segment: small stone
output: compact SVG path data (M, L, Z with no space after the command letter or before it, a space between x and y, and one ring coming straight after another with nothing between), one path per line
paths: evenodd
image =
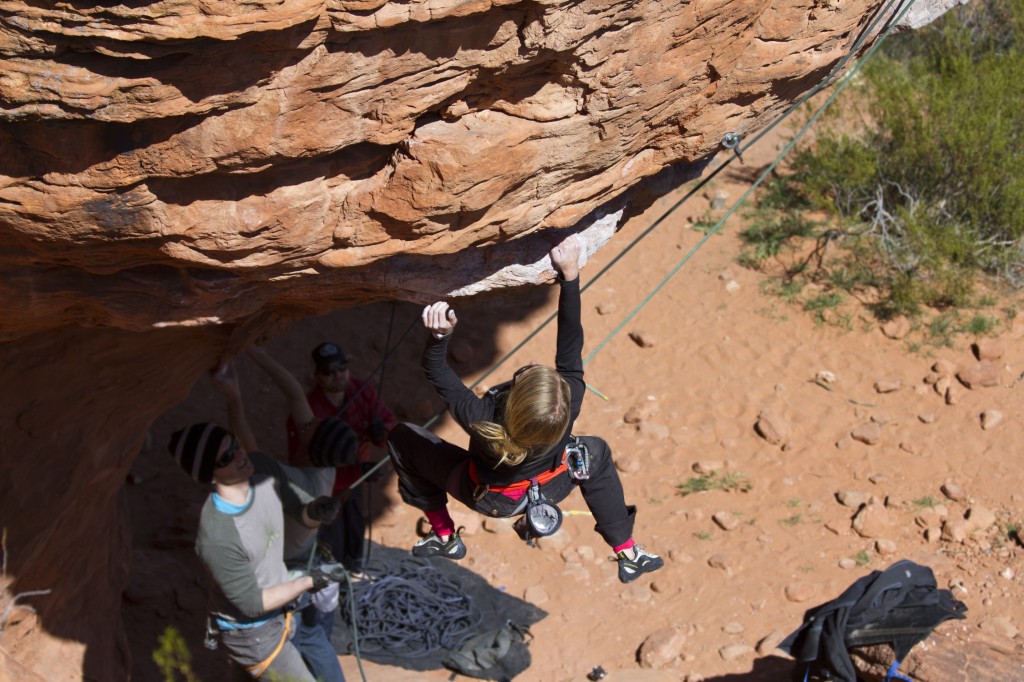
M731 576L733 572L734 562L732 558L722 554L715 554L708 558L707 562L710 567L722 570Z
M724 463L719 460L702 460L694 463L691 467L692 471L702 476L711 476L717 472L722 471L724 467Z
M826 387L829 387L836 383L836 376L833 372L826 370L820 370L815 375L814 382Z
M883 426L887 424L892 420L889 414L885 412L879 412L871 415L870 420L874 423L878 424L879 426Z
M537 585L532 585L525 590L524 595L525 601L535 605L539 605L547 602L550 598L544 587Z
M969 525L971 532L986 530L997 523L997 517L992 511L985 507L974 505L965 513L965 519Z
M955 405L959 403L962 397L963 393L962 389L959 384L950 383L946 390L944 398L946 405Z
M652 348L655 344L653 337L647 332L639 330L636 330L629 332L628 336L635 344L641 348Z
M993 632L1008 639L1015 639L1019 633L1018 629L1008 617L997 616L984 621L980 625L981 629Z
M947 499L954 501L963 501L966 497L966 493L962 487L954 481L948 480L940 486L940 490Z
M762 656L766 656L777 648L785 638L786 634L779 630L773 630L759 641L756 646L757 653Z
M972 344L972 350L976 358L980 361L995 361L1001 359L1005 352L1004 346L998 339L984 338L978 340Z
M719 649L719 654L724 661L731 661L753 655L755 651L754 648L746 644L734 644L725 646Z
M734 530L739 524L739 522L734 515L727 511L721 511L713 514L712 519L715 523L717 525L724 530L729 531Z
M1003 421L1004 417L1003 413L999 410L995 409L988 409L980 414L980 422L981 426L985 431L996 427Z
M833 520L826 522L825 529L836 535L845 535L849 526L849 521L845 520Z
M942 375L934 372L930 372L922 380L924 384L930 385L934 385Z
M744 626L738 622L730 622L722 625L722 632L729 634L742 634L745 630Z
M867 503L870 496L868 493L858 491L846 490L835 492L835 497L839 503L845 506L853 508L858 508L862 505Z
M905 316L898 316L888 321L881 325L881 331L887 337L894 340L899 340L904 338L911 330L911 323Z
M781 445L787 441L791 432L790 427L787 422L770 410L766 409L762 409L759 414L755 427L756 432L768 442L775 445Z
M846 434L838 439L835 444L835 447L840 450L845 450L852 446L854 441L850 435Z
M927 543L932 544L939 542L942 536L942 532L940 528L934 527L930 527L925 530L924 536Z
M945 359L939 359L932 365L932 371L940 375L951 375L955 373L956 369L956 365L950 361Z
M876 473L878 474L873 474L868 477L869 482L875 485L880 485L888 480L888 476L883 473Z
M890 515L884 505L875 501L863 506L854 517L851 525L854 531L862 537L869 539L879 538L886 534L891 525Z
M969 526L966 521L958 520L948 520L942 525L941 540L948 542L963 543L969 534Z
M796 582L786 586L784 591L786 599L791 602L800 603L807 601L815 596L817 592L817 588L815 584L807 582Z
M933 385L935 392L939 395L945 397L949 387L952 383L952 379L946 375L938 379Z
M875 551L881 556L888 556L893 554L897 551L897 547L896 543L890 540L878 539L875 543Z
M1006 567L999 573L1000 577L1001 577L1007 580L1013 580L1015 574L1014 570L1010 567Z
M617 303L613 301L599 303L596 307L596 310L599 315L606 315L615 313L618 309Z
M850 434L853 439L868 445L876 445L881 439L881 429L878 424L868 423L855 428Z
M936 415L933 413L927 412L929 413L922 413L918 415L918 419L923 423L928 424L934 423L936 420Z
M686 634L678 627L667 627L649 634L644 640L639 649L638 655L640 666L647 669L658 669L675 661L681 654L686 641Z
M983 360L967 368L962 369L955 375L966 387L972 390L983 387L995 387L1000 385L1002 367L997 363L990 360Z
M914 455L918 454L919 450L918 446L911 442L905 441L901 441L898 448L910 454Z
M685 563L691 563L694 561L694 557L690 554L680 550L674 549L670 549L668 553L668 557L672 562Z
M839 567L845 570L850 570L857 567L857 561L851 558L843 558L838 561Z
M891 378L878 379L874 384L874 387L877 393L884 394L897 391L901 388L902 384L899 379Z
M725 285L725 289L727 293L732 294L739 290L742 286L735 280L731 280Z

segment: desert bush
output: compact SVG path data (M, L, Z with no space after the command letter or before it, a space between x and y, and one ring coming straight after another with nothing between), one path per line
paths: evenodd
M955 9L934 25L914 34L892 36L883 52L864 67L865 86L854 91L844 109L857 110L863 123L852 133L850 117L828 119L813 143L799 149L792 165L794 196L837 214L851 257L841 264L849 287L868 281L883 292L874 308L879 317L918 312L923 305L941 309L968 305L979 273L994 274L1017 286L1024 286L1024 92L1018 77L1024 70L1024 0L986 0Z

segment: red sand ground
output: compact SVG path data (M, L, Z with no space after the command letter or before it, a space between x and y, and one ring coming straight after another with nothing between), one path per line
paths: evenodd
M764 637L794 630L806 609L835 596L860 575L904 557L933 567L941 587L953 587L970 609L964 628L986 627L1007 638L1024 625L1023 549L1004 533L1007 523L1024 521L1024 472L1019 451L1024 424L1017 382L1024 371L1024 350L1008 322L1003 322L1001 386L962 391L951 406L924 379L939 358L963 368L973 362L968 338L957 338L955 348L920 347L886 338L870 315L854 308L851 329L816 324L807 312L761 290L762 276L735 263L741 217L735 217L586 365L587 381L608 399L588 394L576 431L604 436L614 449L629 501L639 506L635 538L667 559L664 570L623 587L587 514L568 515L557 539L531 551L511 533L484 530L479 516L455 508L456 521L467 525L465 566L514 595L530 599L551 615L533 627L532 666L519 680L580 681L597 664L612 672L607 680L780 680L789 669L780 651L762 658L752 650L725 661L719 650L734 644L754 646ZM227 418L220 397L205 380L153 428L151 446L138 459L129 489L134 529L134 568L123 611L135 659L133 680L161 680L150 656L160 631L172 624L186 636L202 680L224 680L223 651L209 653L201 647L204 597L191 541L204 494L176 470L163 448L170 431L193 420ZM695 197L584 293L585 355L593 351L703 236L686 222L705 213L708 198ZM554 310L554 288L544 287L456 302L460 315L454 367L473 382ZM356 373L366 375L383 355L393 306L379 304L303 321L267 345L273 354L305 379L309 376L308 353L320 340L332 339L348 349ZM385 368L382 397L403 419L421 423L441 407L418 367L424 332L417 325ZM250 415L266 450L283 453L284 404L251 360L239 360ZM944 505L951 519L982 506L995 513L998 523L963 542L929 541L915 518L929 500ZM375 486L379 515L373 524L373 540L390 546L411 547L419 514L400 503L391 473ZM836 501L841 490L889 500L888 521L872 540L850 530L855 510ZM686 635L679 655L658 672L639 669L636 652L649 633L675 626ZM694 477L696 464L745 477L750 492L711 491L683 497L676 487ZM735 200L774 150L752 150L714 185ZM677 191L628 227L582 273L584 283L679 196ZM554 326L537 336L486 383L496 383L526 362L551 362ZM764 408L778 415L792 430L784 447L767 443L753 427ZM367 663L368 680L449 680L448 671L417 673ZM394 306L393 343L418 318L418 307ZM880 440L872 446L847 438L851 431L870 421L880 424ZM979 415L990 408L1005 415L999 427L982 430ZM939 489L949 480L963 488L965 499L949 501ZM462 433L446 419L437 430L452 441L465 442ZM736 528L723 531L711 517L720 512L732 514ZM811 380L824 369L837 377L829 391ZM899 381L899 390L880 394L874 387L879 380ZM341 659L349 680L360 679L353 657ZM585 511L577 492L562 505L564 510ZM643 417L638 425L623 420L631 409ZM652 345L642 348L630 338L636 332Z

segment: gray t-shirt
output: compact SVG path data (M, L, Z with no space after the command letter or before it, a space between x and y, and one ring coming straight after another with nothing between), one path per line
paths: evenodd
M290 481L282 465L263 453L249 453L256 473L250 478L250 500L236 513L227 513L216 508L213 494L208 498L201 511L196 550L212 578L210 611L216 616L227 621L246 622L264 618L262 590L288 581L284 560L284 512L294 519L301 519L303 509L312 499L303 489Z

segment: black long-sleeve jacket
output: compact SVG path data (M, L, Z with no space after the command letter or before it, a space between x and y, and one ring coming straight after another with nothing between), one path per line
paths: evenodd
M570 438L573 425L580 411L585 391L582 352L584 337L581 321L581 310L579 277L571 281L560 281L555 368L568 383L570 390L570 419L565 433L558 444L546 452L530 454L521 464L495 466L495 458L485 440L470 428L471 424L481 421L490 421L503 424L504 402L510 383L497 387L481 397L476 396L463 382L447 363L448 338L436 339L431 336L423 355L423 365L426 375L446 404L454 419L470 436L469 453L475 462L478 477L481 482L493 485L505 485L527 479L561 464L564 449Z

